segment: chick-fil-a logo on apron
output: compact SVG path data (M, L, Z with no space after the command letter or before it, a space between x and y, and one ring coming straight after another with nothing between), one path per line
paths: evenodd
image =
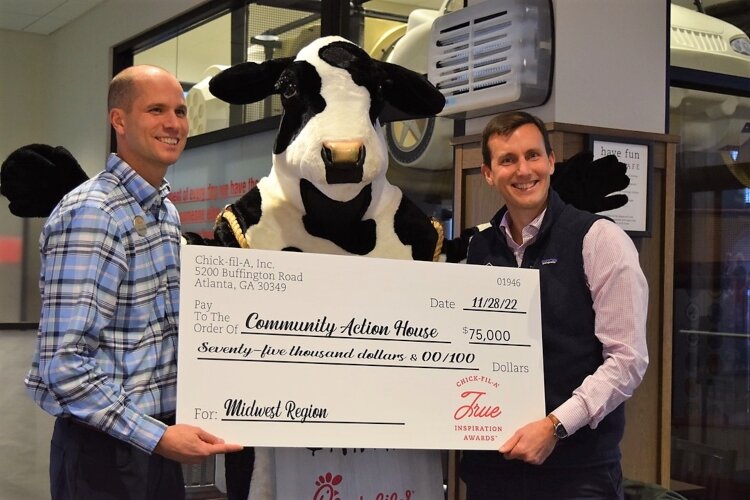
M313 500L340 500L339 491L334 488L341 483L343 479L339 473L335 475L330 472L328 472L323 475L319 476L315 483L318 487L313 496Z
M336 474L329 472L319 476L315 483L317 487L312 500L341 500L336 486L343 482L343 478L341 474ZM401 494L395 491L387 492L378 492L373 500L411 500L415 490L406 490ZM364 496L360 495L358 500L369 500Z

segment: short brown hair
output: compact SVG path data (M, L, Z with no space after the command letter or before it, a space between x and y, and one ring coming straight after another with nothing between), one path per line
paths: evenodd
M491 119L489 123L485 126L482 136L481 148L484 165L491 166L491 153L489 149L488 142L491 137L495 135L506 137L510 135L517 129L526 124L531 124L537 127L543 137L545 149L548 156L552 152L552 148L546 128L543 122L537 117L526 112L520 111L498 114Z

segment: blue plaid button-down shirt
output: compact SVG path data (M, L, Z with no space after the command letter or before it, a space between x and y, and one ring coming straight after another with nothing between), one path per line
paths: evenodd
M170 189L166 180L157 191L116 155L110 155L104 171L66 195L47 220L40 239L42 308L36 352L26 382L28 392L41 407L52 415L73 417L151 453L167 427L153 417L171 416L175 412L178 311L179 305L179 217L175 207L166 197Z

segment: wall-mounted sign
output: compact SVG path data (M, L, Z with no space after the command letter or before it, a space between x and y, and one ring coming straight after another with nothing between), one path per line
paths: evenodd
M652 164L649 143L635 141L621 142L614 138L590 136L590 145L594 158L597 159L611 154L616 156L618 160L627 165L627 174L630 179L630 185L620 193L628 195L628 203L617 209L600 213L610 218L631 236L649 236L650 232L649 187Z

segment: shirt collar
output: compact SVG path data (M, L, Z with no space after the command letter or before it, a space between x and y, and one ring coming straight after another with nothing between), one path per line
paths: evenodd
M113 175L120 180L124 187L133 197L145 211L149 211L153 208L157 209L161 207L163 201L172 190L166 179L162 179L161 184L157 190L137 173L130 165L112 152L107 160L106 171Z
M522 242L520 245L515 243L511 235L510 226L510 215L508 211L505 212L499 224L499 229L504 235L510 247L515 249L516 248L525 247L535 240L541 228L547 209L546 208L526 226L522 230Z

